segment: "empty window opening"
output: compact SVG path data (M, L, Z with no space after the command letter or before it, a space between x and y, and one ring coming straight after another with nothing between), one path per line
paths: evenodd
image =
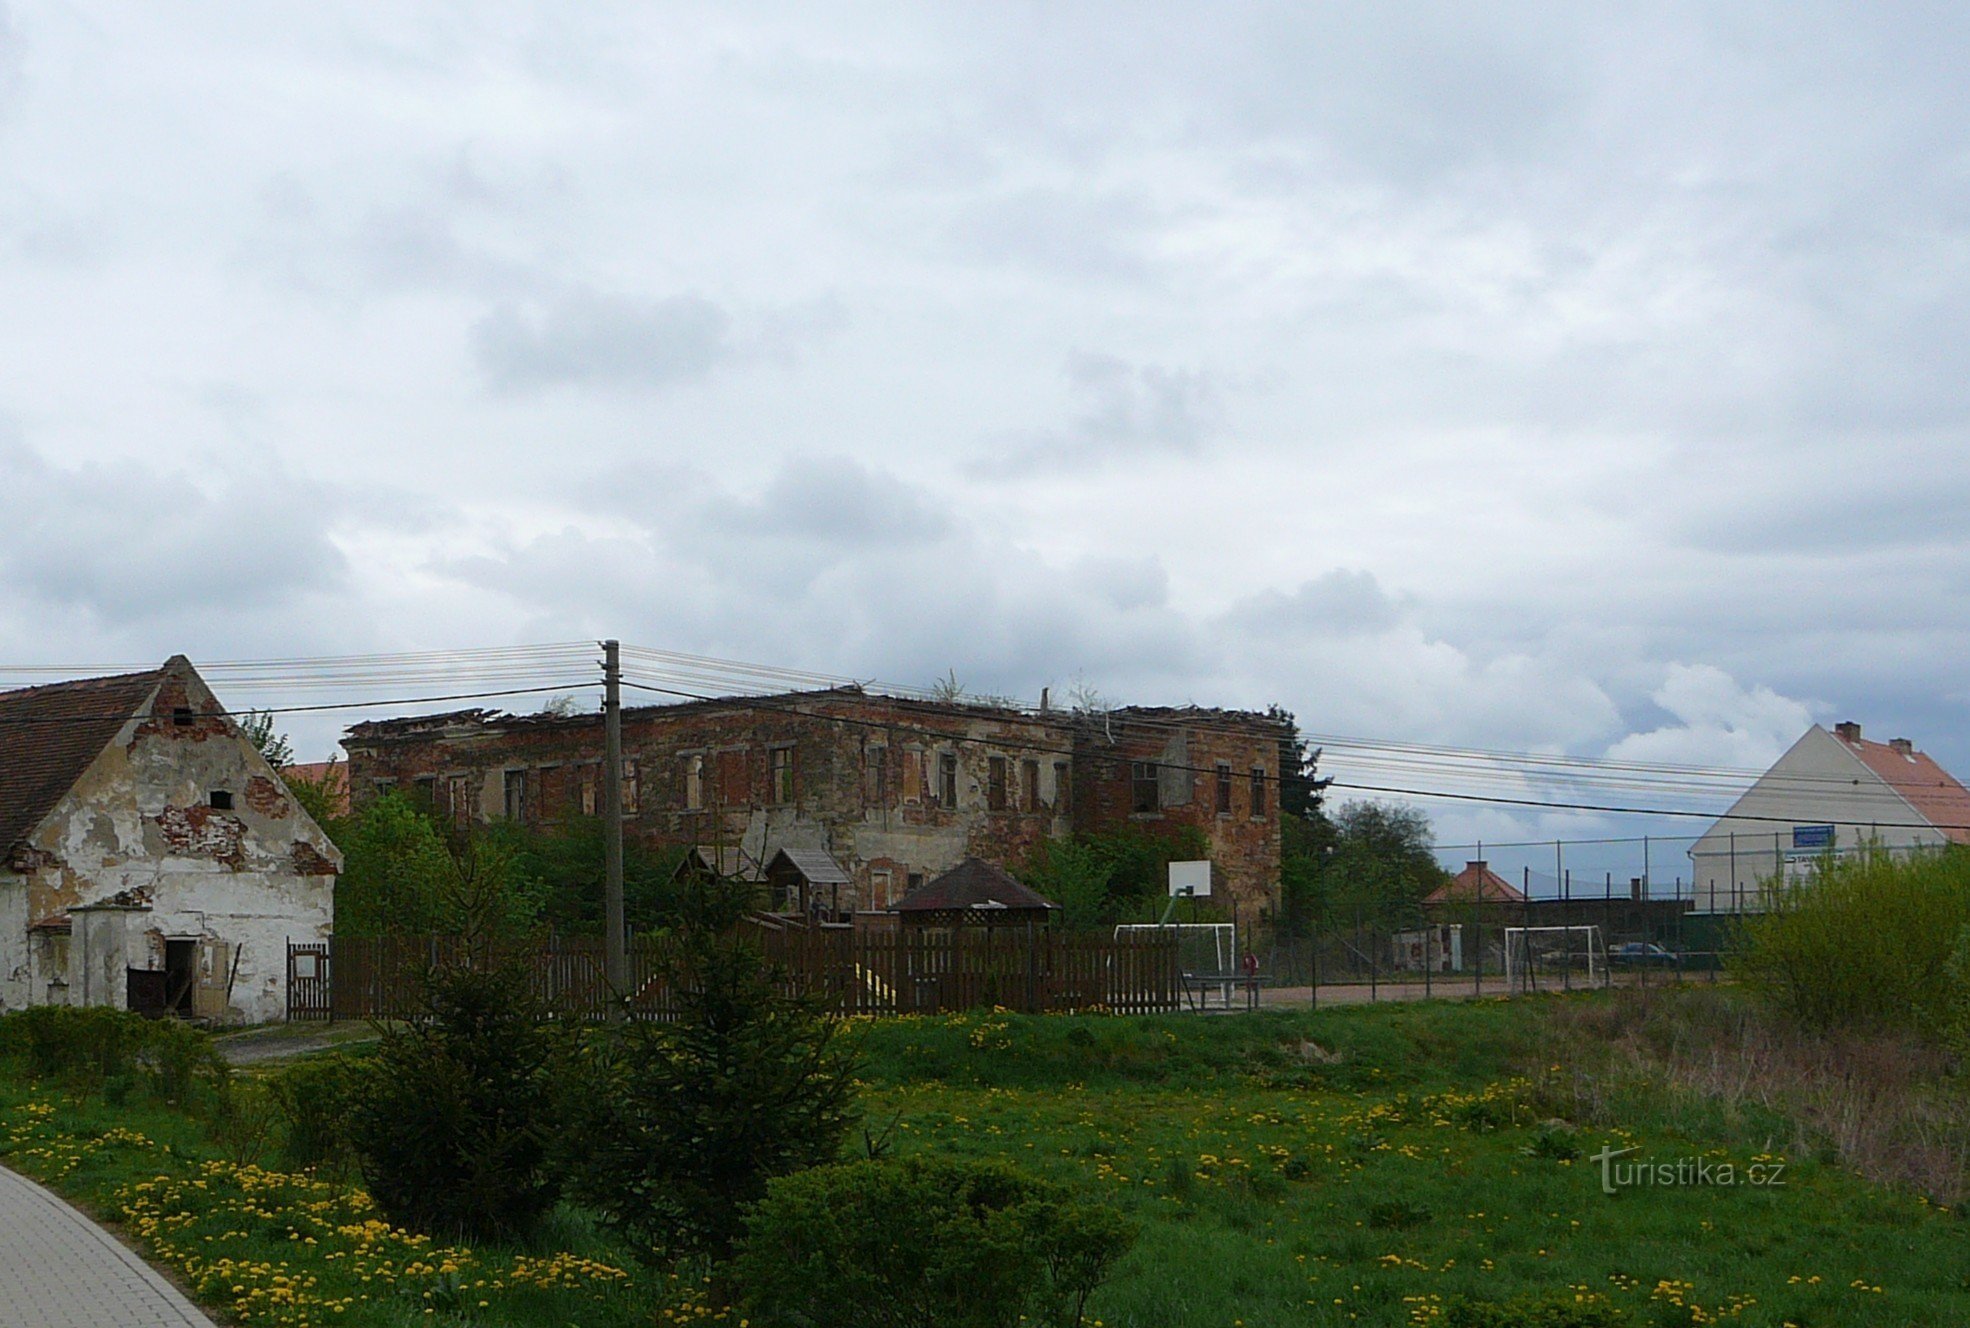
M994 755L988 758L988 808L993 811L1003 811L1007 809L1008 799L1008 763L1006 757Z
M1253 768L1250 775L1251 797L1251 817L1261 818L1267 815L1268 788L1266 771L1262 768Z
M1233 774L1229 764L1220 763L1215 766L1215 810L1217 815L1230 815L1232 811Z
M228 811L233 809L234 804L232 791L227 790L212 790L209 795L209 804L212 809Z
M1158 766L1153 762L1133 762L1131 766L1131 811L1136 814L1154 813L1160 810Z
M946 752L940 754L939 765L939 802L947 808L955 808L958 803L958 759L956 753Z
M776 747L769 750L769 784L771 801L778 805L788 805L794 801L794 775L793 766L794 750L789 747Z
M1021 767L1022 787L1022 795L1024 807L1028 812L1039 811L1041 806L1039 762L1035 760L1024 760Z

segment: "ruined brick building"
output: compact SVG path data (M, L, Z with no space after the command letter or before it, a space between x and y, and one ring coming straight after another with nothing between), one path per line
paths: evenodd
M220 705L187 660L179 655L156 670L0 692L0 1010L36 1004L108 1005L234 1021L280 1019L286 1010L286 942L320 939L330 931L338 852Z
M1195 825L1208 839L1220 899L1248 923L1263 922L1276 902L1280 846L1277 787L1282 726L1265 715L1198 708L1124 708L1093 716L897 698L846 688L625 709L623 802L629 830L651 845L713 847L762 865L781 849L825 852L846 874L839 911L887 909L912 888L971 857L1014 868L1044 839L1133 825L1149 830ZM414 793L459 823L505 817L541 823L567 810L595 812L604 730L599 714L519 716L473 710L357 724L346 736L352 794L358 802L392 786Z

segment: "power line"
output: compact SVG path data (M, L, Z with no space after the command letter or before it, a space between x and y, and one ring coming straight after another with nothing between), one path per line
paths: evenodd
M521 695L562 692L596 684L584 683L457 693L434 696L410 697L270 707L251 707L242 710L222 709L212 713L235 719L256 714L292 714L328 712L389 706L406 706L465 700L490 699ZM138 717L134 712L44 716L23 715L19 716L0 715L0 725L125 722Z
M1078 754L1072 749L1000 738L985 738L882 721L801 710L762 699L707 696L625 679L625 685L641 690L681 697L694 701L729 704L741 708L767 710L826 722L903 733L953 744L983 745L1001 749L1024 750L1072 758ZM1330 785L1351 790L1433 799L1610 814L1719 819L1716 811L1645 807L1508 797L1333 780ZM1869 824L1884 829L1970 830L1970 824L1954 825L1929 822L1897 822L1869 820ZM1749 813L1731 813L1732 819L1779 824L1796 824L1799 818ZM1215 776L1221 772L1217 769L1159 760L1156 767Z

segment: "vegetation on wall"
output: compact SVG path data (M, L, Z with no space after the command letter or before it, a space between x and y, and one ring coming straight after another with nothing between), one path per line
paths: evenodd
M344 869L336 884L336 933L350 937L438 934L514 935L544 928L571 934L598 934L602 928L605 837L598 817L572 814L538 827L505 821L459 828L445 824L414 796L397 789L372 798L350 815L335 815L325 799L316 817L344 855ZM683 850L653 852L631 835L624 842L625 919L633 930L651 930L668 924L674 917L677 893L670 879ZM295 782L296 796L308 805L307 781Z
M1064 839L1042 841L1014 874L1023 882L1061 907L1060 924L1073 930L1096 929L1124 922L1156 921L1167 904L1168 863L1209 858L1209 838L1194 825L1152 831L1130 825L1111 832L1077 834Z

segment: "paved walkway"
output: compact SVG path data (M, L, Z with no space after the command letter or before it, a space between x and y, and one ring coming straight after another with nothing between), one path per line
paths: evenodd
M0 1328L213 1328L211 1321L154 1270L103 1229L42 1187L0 1166Z

